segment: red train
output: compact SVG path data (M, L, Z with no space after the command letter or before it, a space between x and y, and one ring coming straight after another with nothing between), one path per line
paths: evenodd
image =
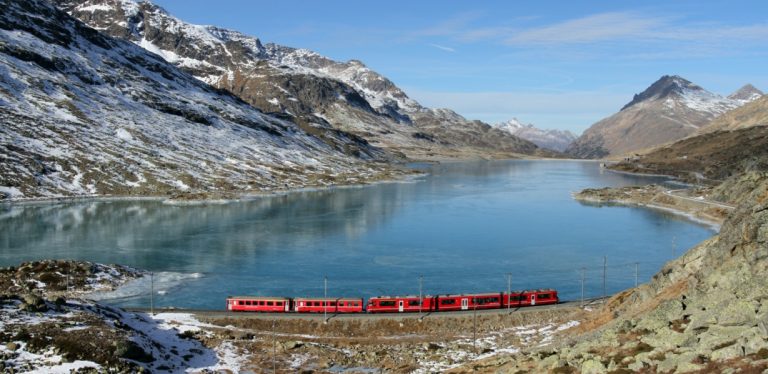
M424 296L383 296L369 298L367 306L362 298L297 298L235 296L227 298L227 310L232 311L257 312L300 313L384 313L429 312L494 309L551 304L555 304L559 302L557 291L552 289L542 289L513 292L509 294L501 292L495 293Z

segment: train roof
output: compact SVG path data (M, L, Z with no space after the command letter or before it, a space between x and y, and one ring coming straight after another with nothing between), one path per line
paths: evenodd
M277 300L282 301L290 299L287 297L282 297L262 296L228 296L227 299L236 299L257 300Z
M302 297L298 298L292 298L295 300L308 301L306 300L315 301L360 301L363 299L361 298L323 298Z
M468 297L477 296L489 296L498 295L502 292L488 292L486 293L464 294L447 294L427 295L423 295L422 298L426 299L436 297L460 297L464 296ZM371 297L370 299L385 299L406 298L419 298L419 295L398 295L392 296L384 295L382 296Z
M506 290L502 292L489 292L481 293L459 294L447 294L427 295L423 295L422 298L443 297L462 297L485 296L491 296L501 294L506 294ZM409 298L419 298L419 295L382 295L380 296L372 297L369 299L386 299ZM530 290L515 290L511 291L512 294L516 294L538 292L557 292L553 289L534 289Z

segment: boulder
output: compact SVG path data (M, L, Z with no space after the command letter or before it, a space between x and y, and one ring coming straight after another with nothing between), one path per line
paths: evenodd
M606 373L606 369L604 365L599 361L595 359L588 359L583 362L581 366L581 374L599 374Z

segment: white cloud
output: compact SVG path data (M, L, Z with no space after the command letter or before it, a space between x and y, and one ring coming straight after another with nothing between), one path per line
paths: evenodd
M453 48L437 44L431 43L430 42L429 46L442 50L448 52L455 52L457 51Z

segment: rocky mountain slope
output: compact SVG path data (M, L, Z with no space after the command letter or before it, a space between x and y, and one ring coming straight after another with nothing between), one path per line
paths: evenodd
M672 175L689 182L696 183L716 184L732 176L751 171L768 170L768 126L759 126L730 131L719 131L686 138L670 145L658 148L639 158L621 162L611 167L617 170L643 173Z
M743 106L728 112L717 118L707 125L701 128L697 133L702 134L717 131L723 131L740 129L757 126L764 126L768 125L768 96L761 96L761 97Z
M4 198L107 194L133 195L153 195L196 190L211 192L258 191L335 183L354 183L379 176L388 167L360 160L380 158L384 153L361 140L339 133L330 135L340 147L329 146L289 121L263 113L227 92L213 88L136 45L103 35L44 1L3 0L0 21L0 194Z
M694 133L720 115L742 105L754 96L743 97L739 94L734 94L736 98L725 98L704 89L679 76L664 76L643 92L635 95L632 101L627 104L617 113L594 124L581 135L566 151L570 155L585 158L598 158L623 155L636 151L653 147L681 139Z
M535 153L535 147L509 134L494 131L489 125L467 120L455 114L447 121L442 110L426 109L410 98L391 81L367 67L359 61L337 62L312 51L273 44L263 44L259 39L234 31L211 26L192 25L179 20L149 1L127 0L54 0L57 5L89 25L110 35L128 40L158 55L201 80L229 91L266 112L277 112L295 120L305 131L316 134L331 145L338 147L331 139L341 134L360 138L397 154L418 158L471 155L491 157L498 152L506 155Z
M531 124L525 125L515 118L511 120L492 125L499 129L521 138L532 142L540 147L560 152L565 151L568 147L576 138L571 132L566 130L546 129L539 129Z
M613 297L604 308L586 319L579 327L582 332L542 350L527 352L503 359L496 357L486 365L486 372L516 372L520 370L536 372L569 372L596 373L653 372L700 373L723 372L762 372L768 368L768 280L764 275L768 267L768 173L748 173L734 178L730 183L734 185L745 183L752 188L728 199L740 204L725 222L719 234L693 248L681 257L666 264L650 283L623 292Z

